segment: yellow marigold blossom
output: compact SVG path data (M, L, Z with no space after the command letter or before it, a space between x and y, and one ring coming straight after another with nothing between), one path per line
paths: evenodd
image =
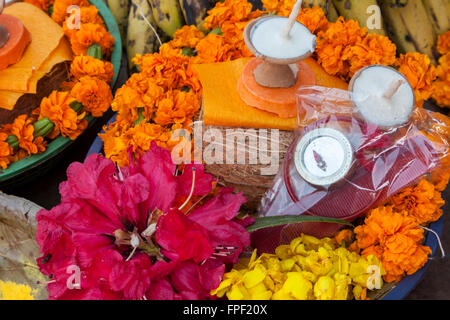
M111 83L114 76L114 68L112 62L100 60L90 56L81 56L76 56L72 62L70 70L71 71L71 75L77 79L80 79L81 77L88 76L95 77L103 80L109 83Z
M390 202L394 205L395 210L414 218L415 218L418 224L427 224L438 220L443 213L441 208L445 203L441 196L440 192L436 190L434 185L425 179L422 179L416 186L407 188L396 195L390 198Z
M438 38L437 45L437 49L440 54L444 55L448 53L450 53L450 30L445 33L440 35Z
M0 300L34 300L33 296L34 292L31 287L23 284L19 284L9 281L3 282L5 281L0 280Z
M231 60L233 48L232 46L228 44L223 36L215 34L210 34L200 41L196 47L197 53L197 59L199 59L204 63L224 62L225 61Z
M343 300L351 298L350 294L352 286L356 286L360 288L354 297L358 299L366 298L364 289L374 281L381 286L382 282L381 278L385 273L380 261L373 254L365 258L342 247L336 248L334 239L328 238L318 239L314 237L302 234L299 238L293 239L290 244L277 246L274 254L263 254L257 258L255 249L250 259L241 259L237 265L229 272L225 274L223 280L217 289L213 290L211 294L221 297L226 296L230 299L262 299L285 300L294 299L301 300L312 299L335 300ZM372 274L372 267L378 268L380 274Z
M366 257L369 255L375 255L381 262L386 272L384 279L388 282L399 281L407 274L412 274L425 265L431 250L430 248L422 245L423 235L424 230L418 226L415 218L409 216L405 213L395 212L391 206L381 206L370 211L363 225L357 226L354 230L358 247L363 250L361 254Z
M106 133L101 133L99 134L104 144L104 148L105 156L118 164L118 165L123 167L128 165L128 158L127 149L129 145L129 138L123 134L123 130L124 132L128 128L124 128L121 124L123 122L115 122L106 127L105 125L103 129Z
M432 82L437 78L436 69L431 63L428 55L415 52L413 53L401 54L395 64L400 72L406 77L414 90L416 102L417 106L421 107L425 101L429 99L432 95L433 91Z

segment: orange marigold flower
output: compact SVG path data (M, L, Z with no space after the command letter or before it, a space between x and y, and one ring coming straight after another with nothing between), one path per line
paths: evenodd
M370 211L363 225L358 226L354 230L356 236L357 246L364 250L360 253L366 257L370 254L376 255L380 260L387 273L384 277L385 282L399 281L407 274L412 274L425 265L431 252L430 248L422 245L423 235L424 230L418 226L415 218L411 217L404 213L395 212L392 206L381 206Z
M181 29L177 30L173 36L173 40L169 44L175 48L182 48L184 47L195 48L199 41L205 37L205 34L201 31L194 25L184 25Z
M400 72L405 76L413 88L415 93L416 105L420 107L426 100L430 98L433 92L432 82L436 79L436 68L431 64L428 55L415 52L413 53L401 54L395 64Z
M215 34L210 34L200 41L196 47L197 53L197 57L204 63L224 62L225 61L231 60L232 55L233 47L226 42L225 37Z
M445 203L441 196L440 192L436 190L434 185L425 179L422 179L416 186L407 188L396 195L390 198L390 202L394 205L394 209L416 219L418 224L427 224L438 220L442 214L442 210L440 209Z
M44 98L41 102L39 119L47 117L54 123L55 127L49 137L52 138L57 136L60 134L74 140L87 128L87 122L84 118L84 114L78 115L69 105L76 100L70 96L69 92L63 92L53 91L49 97Z
M448 52L439 59L439 64L436 69L437 77L437 81L433 82L432 87L433 85L433 92L432 97L438 105L442 107L446 107L450 108L450 52Z
M104 148L105 156L115 162L120 166L128 166L128 156L127 149L129 145L129 138L123 134L123 130L127 130L119 122L115 122L111 124L110 123L109 127L103 126L104 133L99 134L104 144Z
M215 7L208 12L208 16L205 18L203 26L205 29L210 30L221 27L225 22L236 22L246 20L251 15L253 7L250 3L245 0L225 0L225 1L217 3Z
M159 125L146 122L143 121L134 127L129 129L124 135L129 139L129 145L133 145L133 150L137 155L141 155L150 149L151 143L153 141L155 141L157 145L162 147L167 148L167 143L170 139L171 135L169 130Z
M24 2L32 4L36 6L42 10L44 11L48 11L49 7L53 4L55 0L24 0Z
M90 56L76 56L72 62L70 71L71 71L72 76L78 79L85 76L89 76L98 78L103 80L109 83L111 83L114 76L114 68L112 62L100 60Z
M110 106L113 99L112 93L110 88L108 84L103 80L88 76L86 76L79 79L79 80L72 89L71 92L72 97L83 105L85 110L91 113L95 117L101 117L105 111L107 111Z
M319 62L328 74L339 76L348 80L350 68L350 64L348 60L352 55L351 48L357 44L362 42L367 33L367 28L361 28L356 20L347 20L346 22L342 16L334 23L330 23L326 31L321 31L318 33L317 40L316 52Z
M447 170L437 170L431 174L430 179L430 180L435 186L435 190L442 192L446 189L449 183L450 179L450 170L446 169Z
M367 34L361 42L357 43L350 48L349 64L350 63L349 77L351 77L359 70L367 66L375 64L384 65L391 65L395 63L396 59L396 46L388 37L375 34Z
M341 246L343 244L347 246L348 245L352 242L353 235L353 231L349 229L344 229L340 231L334 236L334 239L336 242L338 246Z
M4 132L0 132L0 167L4 169L6 169L10 162L9 157L13 152L11 147L10 146L6 141L9 135L8 134Z
M61 25L64 21L68 15L67 8L73 5L75 5L81 7L88 6L91 4L86 0L54 0L53 7L52 19L57 23Z
M12 124L9 129L9 134L16 136L19 142L19 147L26 151L27 155L35 154L41 151L40 144L35 144L34 139L34 132L33 121L25 114L17 117Z
M450 30L445 33L440 35L438 38L437 45L437 49L440 54L444 55L448 53L450 53Z
M262 0L265 9L270 12L275 12L279 15L284 16L289 16L290 13L296 2L296 0Z
M86 24L81 24L80 29L74 32L70 40L73 51L75 55L86 55L88 49L91 45L96 44L101 46L103 55L109 57L113 49L114 45L114 37L106 30L104 26L96 24L90 23L84 23Z
M310 8L303 8L297 20L298 21L306 26L311 32L315 34L321 31L325 31L329 24L328 20L322 8L317 6Z
M201 102L198 98L196 94L191 91L187 92L179 90L173 91L168 91L163 98L159 101L157 110L154 119L155 123L162 125L167 125L177 123L184 123L190 120L199 109L201 104Z
M82 25L80 24L91 23L96 24L104 26L104 22L102 18L99 14L98 10L95 6L91 5L86 7L81 7L79 12L72 12L72 14L66 18L63 24L63 30L66 36L70 39L76 30ZM75 18L79 13L79 21L76 21ZM75 25L75 22L79 23L79 26Z

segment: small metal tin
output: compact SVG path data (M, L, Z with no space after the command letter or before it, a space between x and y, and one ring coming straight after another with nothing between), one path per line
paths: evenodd
M333 185L345 179L351 170L354 162L354 153L352 145L347 137L341 131L330 128L318 128L307 133L300 139L295 149L294 158L295 166L299 174L304 180L312 185L323 187Z

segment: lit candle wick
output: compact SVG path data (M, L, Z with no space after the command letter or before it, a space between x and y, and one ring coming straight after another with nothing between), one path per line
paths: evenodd
M283 36L287 38L290 38L290 32L292 28L295 23L298 16L300 12L302 3L302 0L298 0L294 6L290 14L287 22L286 25L283 30Z
M404 80L399 79L397 80L392 81L389 87L385 92L383 95L383 97L387 99L391 99L396 92L397 92L400 87L404 82Z

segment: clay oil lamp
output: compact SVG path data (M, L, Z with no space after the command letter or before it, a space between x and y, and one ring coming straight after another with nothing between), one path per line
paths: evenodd
M6 69L9 66L18 62L21 58L26 48L31 41L31 37L29 32L20 20L10 15L4 14L2 12L5 5L5 0L0 0L0 70Z
M250 60L244 68L242 75L238 83L238 90L243 101L248 105L268 111L276 113L283 118L295 117L297 113L295 93L298 87L305 85L315 85L315 74L303 61L312 55L316 47L315 37L306 26L296 21L301 9L302 1L297 1L291 13L289 18L270 15L261 17L250 22L244 30L244 39L247 46L256 58Z
M406 78L399 72L393 68L381 65L372 65L364 68L355 73L349 84L349 90L352 94L352 102L357 111L358 116L364 121L384 129L400 127L409 121L415 105L414 91Z

